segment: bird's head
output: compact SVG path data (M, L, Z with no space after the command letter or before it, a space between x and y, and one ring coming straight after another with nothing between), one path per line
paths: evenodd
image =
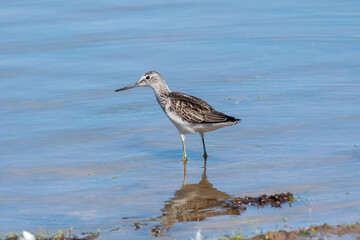
M129 85L123 88L115 90L115 92L122 91L136 87L146 86L147 87L156 88L157 85L165 83L164 82L162 75L155 71L150 71L145 73L144 73L138 82Z

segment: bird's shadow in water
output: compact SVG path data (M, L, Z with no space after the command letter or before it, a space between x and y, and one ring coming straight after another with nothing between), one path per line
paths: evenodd
M184 179L181 188L176 191L171 199L165 202L165 206L161 209L162 215L160 218L161 225L156 227L159 233L164 230L168 230L178 222L202 221L209 217L213 217L223 215L240 215L239 209L230 205L230 204L226 201L232 197L228 194L217 189L209 182L207 177L206 158L204 158L204 170L200 181L195 184L187 184L187 165L184 161ZM156 231L152 232L156 235Z
M226 215L239 215L246 210L246 206L254 206L259 209L262 207L269 205L276 208L281 208L283 203L289 203L289 207L294 200L292 193L284 193L269 195L263 194L259 197L253 197L233 198L228 194L217 189L208 181L206 163L208 158L204 157L204 170L200 181L195 184L187 184L187 164L185 160L184 165L184 176L181 188L175 191L174 196L166 202L163 208L161 209L162 215L156 219L160 220L160 225L156 225L151 231L155 236L159 236L164 230L168 230L178 222L202 221L210 217Z

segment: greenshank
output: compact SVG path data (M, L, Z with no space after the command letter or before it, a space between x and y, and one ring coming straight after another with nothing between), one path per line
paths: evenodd
M185 144L185 135L190 134L199 133L202 139L204 158L207 158L207 154L205 146L204 133L216 130L223 127L234 125L240 122L241 120L217 111L202 99L179 92L174 92L170 91L161 74L155 71L149 71L142 75L139 81L120 89L114 90L117 92L127 90L135 87L139 87L143 86L152 88L156 96L157 101L167 116L179 131L181 137L183 150L183 161L187 160Z

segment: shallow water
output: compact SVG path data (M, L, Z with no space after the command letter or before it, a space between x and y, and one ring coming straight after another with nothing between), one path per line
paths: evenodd
M245 235L255 233L254 224L262 231L303 227L313 224L339 224L359 221L360 137L360 4L356 1L245 1L183 1L121 2L111 0L102 2L92 1L15 1L0 2L0 85L1 89L0 104L0 233L26 230L35 232L42 228L52 232L72 226L77 232L101 230L102 239L147 239L153 237L149 230L158 225L167 226L167 230L160 235L164 238L189 239L199 228L208 238L241 230ZM147 70L156 70L163 74L170 88L203 98L218 110L243 119L241 124L206 134L208 154L205 186L198 183L204 178L201 140L198 135L187 136L188 161L185 187L180 136L158 106L150 89L140 88L118 93L112 91L134 82ZM266 193L293 192L299 202L279 208L249 208L239 215L222 207L222 203L207 206L205 218L187 222L166 213L180 209L173 206L192 204L191 199L204 195L204 189L220 202L223 197L256 196Z

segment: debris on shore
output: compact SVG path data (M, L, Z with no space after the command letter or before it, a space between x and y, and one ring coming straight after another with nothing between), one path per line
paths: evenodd
M28 235L34 237L32 238L27 237L22 234L18 233L11 233L4 237L5 238L0 238L0 239L9 240L26 240L30 239L43 240L92 240L97 238L100 234L99 232L93 233L81 233L81 236L76 235L71 233L69 230L65 232L59 230L58 234L52 236L42 233L36 234L32 234L25 231L24 232L28 233Z
M245 210L247 205L248 206L252 206L261 207L268 205L277 208L281 207L281 204L286 203L287 203L291 204L291 202L295 201L292 193L288 192L289 193L284 193L268 195L264 194L259 197L245 197L243 198L241 197L230 200L232 206L237 207L243 210Z
M241 235L224 236L219 239L225 240L223 239L230 240L236 240L240 239L245 240L289 240L304 239L302 240L311 239L325 239L333 237L340 238L345 235L349 235L355 239L360 239L360 224L357 222L353 224L345 224L341 225L331 226L326 223L322 225L318 226L312 226L308 228L301 228L298 230L287 231L285 230L273 231L269 231L264 234L257 235L251 238L248 238Z

